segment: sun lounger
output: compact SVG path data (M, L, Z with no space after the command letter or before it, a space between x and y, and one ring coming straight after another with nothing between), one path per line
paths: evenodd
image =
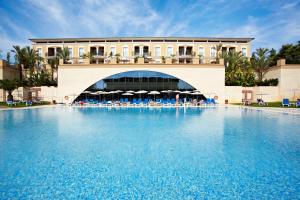
M296 107L300 107L300 99L297 99L296 103L295 104Z
M262 99L257 99L257 104L260 106L266 106L269 104L266 102Z
M17 104L17 102L12 101L8 101L6 102L8 106L16 106Z
M283 107L288 106L289 107L290 106L289 99L286 98L282 100L282 105Z

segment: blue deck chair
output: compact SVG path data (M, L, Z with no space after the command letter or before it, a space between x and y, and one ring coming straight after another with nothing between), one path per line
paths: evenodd
M284 106L288 106L289 107L290 106L289 99L286 98L282 100L282 104L283 108Z
M300 107L300 99L297 99L295 106L296 104L296 107Z
M146 97L143 102L144 104L148 104L148 99Z
M211 101L212 104L216 104L216 102L214 98L212 98Z
M174 105L176 104L176 99L172 98L171 100L171 104Z
M26 101L26 106L32 106L32 101Z

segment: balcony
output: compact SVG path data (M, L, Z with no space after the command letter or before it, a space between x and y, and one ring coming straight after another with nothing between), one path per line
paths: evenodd
M69 62L65 63L60 63L66 65L72 64L83 65L97 64L118 65L131 64L129 65L140 64L138 65L145 64L160 64L165 65L163 64L170 65L192 65L215 64L219 64L223 62L222 59L213 58L209 57L208 58L201 56L203 57L195 56L191 56L187 58L183 58L178 56L168 57L159 57L155 58L148 56L150 57L143 57L129 56L125 57L119 56L112 56L106 57L108 56L103 56L100 58L74 58L70 59Z

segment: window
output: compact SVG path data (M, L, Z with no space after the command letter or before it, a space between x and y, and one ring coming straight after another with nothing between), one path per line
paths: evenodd
M161 53L161 51L160 47L155 47L155 55L156 57L160 57Z
M128 55L128 47L123 47L123 51L122 54L123 52L123 57L128 57L129 53Z
M211 52L210 50L211 58L216 58L216 48L215 47L211 47Z
M112 56L116 55L116 47L111 47L110 49L110 53L112 53Z
M247 56L247 50L244 46L242 49L242 54L243 56Z
M68 48L69 54L70 59L72 56L73 58L73 49L72 48Z
M204 57L204 47L199 47L199 50L198 55L202 57Z
M79 56L81 59L84 55L84 48L80 47L79 50Z
M167 47L167 56L169 56L169 57L173 55L173 47Z
M42 48L37 48L37 52L39 57L42 57Z

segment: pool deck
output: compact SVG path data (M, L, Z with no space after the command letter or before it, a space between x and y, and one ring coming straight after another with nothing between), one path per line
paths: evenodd
M84 108L184 108L182 107L189 108L216 108L214 107L240 108L254 110L268 112L280 113L296 115L300 115L300 109L298 108L288 108L268 107L253 107L237 105L225 105L205 106L155 106L92 106L94 105L88 106L79 106L59 105L42 105L40 106L33 106L14 108L4 107L0 107L0 111L11 110L35 109L40 108L48 108L63 107Z

